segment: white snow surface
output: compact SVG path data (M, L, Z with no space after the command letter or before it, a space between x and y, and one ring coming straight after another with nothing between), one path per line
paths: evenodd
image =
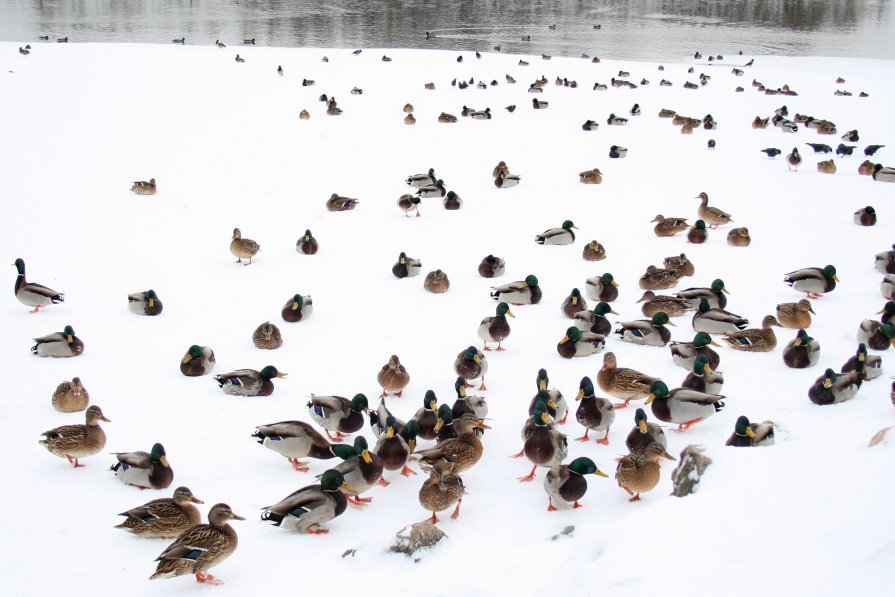
M887 144L873 160L893 164L895 72L892 61L760 56L741 78L730 72L750 57L732 55L717 63L668 63L663 73L652 63L487 54L407 50L341 50L96 44L34 44L29 57L0 42L0 185L6 213L0 255L26 260L28 279L66 293L66 301L32 314L9 293L2 308L4 380L2 563L5 594L241 595L287 589L309 594L535 595L548 591L576 595L867 594L893 584L892 440L867 448L872 433L892 422L890 351L883 353L885 376L865 384L852 402L819 408L808 400L807 389L826 367L837 369L855 352L857 325L882 307L873 255L892 246L895 186L856 174L864 144ZM802 298L782 282L783 273L834 263L842 283L818 301L810 334L823 346L819 365L807 370L787 369L780 352L795 330L778 330L778 349L761 355L719 348L727 408L682 434L666 426L670 454L700 443L713 461L692 497L670 497L672 463L664 460L661 485L633 504L612 478L637 406L619 411L607 446L570 441L584 432L574 418L574 395L584 374L596 381L602 355L565 361L555 349L568 326L559 303L588 277L611 271L620 285L616 320L641 319L638 280L647 266L685 251L697 268L677 289L726 281L730 309L757 325L777 304ZM310 393L379 396L376 374L392 353L400 356L412 378L402 398L388 398L389 408L406 420L418 409L427 388L452 405L455 355L478 341L476 326L496 309L488 288L530 275L540 278L542 304L515 307L505 353L487 352L490 418L483 459L462 476L468 489L459 520L440 514L448 539L417 562L386 551L400 528L428 516L416 499L424 474L408 478L386 471L392 486L371 490L372 505L347 510L323 536L300 535L260 523L259 513L338 461L314 461L307 475L249 437L256 425L291 419L310 420L305 404ZM224 501L248 521L234 523L240 547L213 572L225 585L209 589L188 578L147 581L168 541L139 538L112 528L127 509L170 493L185 484L209 506ZM531 464L507 457L521 448L520 432L541 366L570 402L569 459L589 455L610 478L590 477L583 508L547 512L542 468L533 483L516 482ZM77 470L36 443L43 430L84 419L54 411L49 400L58 382L79 377L106 415L107 447ZM818 173L807 142L840 143L801 126L796 135L749 125L781 105L861 131L860 148L831 175ZM186 378L177 363L190 344L211 345L217 356L216 373L271 364L288 373L269 398L225 396L211 377ZM753 235L750 248L727 246L725 225L700 246L652 234L654 215L695 218L701 190ZM149 449L155 441L164 443L176 477L168 491L139 491L114 479L111 452ZM423 199L420 217L405 217L396 205L407 176L431 168L465 201L462 210L448 213L437 199ZM660 377L675 388L687 373L673 364L668 349L622 343L616 335L606 342L620 363ZM778 423L776 446L741 450L723 446L738 415ZM72 325L87 349L76 359L41 359L30 354L31 339ZM699 118L711 112L720 128L686 136L657 114L662 107ZM165 306L161 317L140 317L128 312L126 294L153 287ZM234 226L263 246L251 266L237 265L227 249ZM313 296L314 315L297 325L281 321L278 310L295 292ZM570 218L578 228L572 246L538 246L533 236ZM272 353L254 349L250 333L267 319L281 327L285 344ZM389 271L401 250L424 263L420 277L398 280ZM506 276L488 281L476 275L477 264L489 252L507 259ZM438 124L439 112L459 114L463 105L493 111L491 120ZM523 179L516 188L496 190L490 172L500 159ZM422 289L424 274L438 267L450 276L450 292L437 296ZM623 68L650 86L593 92ZM330 214L323 205L332 192L361 199L356 211ZM532 110L527 85L543 74L548 110ZM297 254L294 243L308 227L321 243L316 257ZM856 227L851 214L867 204L878 209L878 226ZM606 246L605 262L585 262L581 248L592 238ZM750 85L753 77L773 88L788 84L799 96L765 96ZM157 196L129 193L132 180L158 180ZM604 174L603 185L581 185L577 173L598 166ZM674 319L673 340L692 340L689 316ZM796 145L805 157L798 173L788 171L784 157ZM456 77L500 85L461 91L449 84ZM345 114L327 117L321 93L336 97ZM713 78L697 91L681 88L702 71ZM402 124L404 102L415 105L416 126ZM631 118L626 127L606 126L609 112ZM613 143L629 148L627 159L608 159ZM759 149L779 146L784 156L769 161ZM577 80L578 89L554 86L556 76ZM580 130L587 118L601 122L598 132ZM568 524L575 532L551 541ZM627 115L637 101L643 116Z

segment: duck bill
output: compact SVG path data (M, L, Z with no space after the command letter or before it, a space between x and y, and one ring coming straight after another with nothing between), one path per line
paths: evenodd
M584 394L584 390L582 389L580 389L576 396L575 400L578 401L579 401L583 398Z
M440 430L443 426L445 422L444 419L440 418L436 421L434 428L434 430L437 434Z
M599 469L598 469L594 471L594 474L603 477L608 477L608 475Z
M677 459L675 458L667 453L668 452L663 452L661 455L661 457L669 460L674 461Z
M356 489L346 482L343 482L339 488L348 493L356 494L357 493Z
M242 521L246 520L245 517L240 516L234 513L231 513L231 519L235 520L239 520Z
M508 309L506 313L506 315L510 317L515 318L515 315Z
M189 354L188 354L181 360L182 364L186 364L190 362L191 361L193 357Z
M704 372L709 374L713 373L713 370L707 362L704 366Z
M294 311L298 310L300 308L298 303L297 302L293 302L292 309Z
M99 418L99 420L106 422L111 422L111 420L106 417L101 415Z
M569 337L568 336L564 336L559 343L559 344L563 344L569 341Z
M491 427L486 424L483 420L479 420L474 426L474 429L480 429L484 430L487 429L491 429Z
M751 427L747 427L746 430L746 435L751 438L754 439L756 438L756 435L754 431Z
M614 280L613 280L609 283L613 286L618 287L618 283Z
M664 325L674 326L672 327L677 327L675 323L670 320Z
M648 429L646 420L642 420L638 422L638 428L641 433L647 433Z
M482 356L481 358L477 353L473 358L473 359L477 364L481 364L482 360Z
M719 345L713 338L710 342L710 345L718 347L720 347L720 343Z
M730 292L725 288L727 287L722 287L722 292L726 294L730 294Z
M190 500L193 503L200 504L204 504L204 501L194 496L192 496L191 495Z
M283 378L287 377L288 374L284 372L278 372L275 376L279 378Z
M619 313L610 308L610 309L609 313L617 315L619 315Z
M372 458L368 450L363 450L361 454L361 457L365 463L369 464L372 463Z
M73 337L71 334L67 334L66 337L67 343L71 344L73 341Z
M163 466L167 468L169 467L169 463L166 457L167 456L161 456L159 461Z
M645 404L649 404L652 403L655 398L655 395L651 393L650 393L647 398L645 402Z
M833 278L836 282L840 282L840 280L837 275L834 274Z
M155 304L155 300L151 298L149 300L149 306L150 308L154 308Z

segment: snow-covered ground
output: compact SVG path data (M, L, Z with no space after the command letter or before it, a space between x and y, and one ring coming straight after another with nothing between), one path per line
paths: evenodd
M174 486L187 484L206 506L223 501L249 520L233 523L241 540L235 555L212 572L226 582L216 596L289 587L306 594L535 594L544 591L602 595L691 594L863 594L893 585L895 549L890 514L893 441L867 448L872 433L893 422L887 352L884 378L866 383L851 402L822 408L808 402L807 389L826 366L837 370L855 350L858 324L883 306L873 255L892 246L894 186L856 174L864 144L886 144L874 160L892 165L895 127L890 117L895 67L887 61L761 57L739 78L730 71L750 57L729 56L715 64L643 63L488 54L399 50L340 50L92 44L33 44L29 57L17 53L18 44L0 43L0 188L6 213L0 255L26 260L28 278L66 293L66 302L32 314L9 293L2 309L4 392L3 576L7 594L190 594L204 589L191 578L148 582L165 541L141 539L114 529L120 511L169 494L125 487L108 470L114 451L144 450L162 441L175 471ZM813 305L817 314L809 332L822 345L820 364L806 371L786 368L780 352L795 330L778 330L778 349L759 355L719 348L727 408L683 434L666 427L670 453L701 443L713 461L695 496L670 497L672 463L664 462L661 484L636 504L611 479L635 410L620 410L608 446L570 441L584 432L572 413L563 431L570 436L569 459L589 455L611 478L591 477L583 509L547 512L542 468L532 484L516 482L531 466L513 458L540 367L571 402L584 374L595 380L603 358L561 359L555 347L570 323L558 309L565 296L589 277L611 271L619 283L618 320L641 318L638 279L648 266L685 251L696 267L677 289L723 280L730 291L728 309L758 324L777 304L801 298L782 282L784 272L834 263L842 284ZM453 404L453 358L477 338L478 321L495 311L488 288L530 275L538 276L545 295L540 305L515 307L505 353L487 352L490 425L482 461L462 476L469 491L458 520L439 523L450 538L418 562L384 552L402 526L428 517L416 499L424 474L408 478L386 472L392 486L372 489L367 509L348 508L324 536L298 535L259 523L259 510L307 484L336 461L313 461L311 474L301 473L250 437L256 425L288 419L310 420L305 404L310 393L378 396L376 373L392 353L399 355L412 376L404 395L387 403L403 419L415 413L427 389ZM49 399L58 383L78 375L108 417L106 449L76 470L37 444L41 431L84 418L54 411ZM861 132L856 156L836 160L838 174L819 174L807 142L840 143L801 126L795 135L749 125L782 105ZM239 398L223 394L211 377L185 378L177 363L190 344L211 345L217 356L216 372L273 365L288 373L269 398ZM701 190L753 235L748 249L726 245L727 226L711 231L703 246L652 234L654 215L695 218ZM448 213L437 199L423 199L421 217L406 218L396 205L407 176L431 168L465 201L462 210ZM661 377L673 388L686 376L664 348L630 345L615 337L606 342L621 364ZM775 447L737 450L723 446L739 414L779 424ZM61 330L70 323L87 347L76 359L39 359L29 352L33 337ZM154 288L166 307L158 318L137 317L127 310L126 293ZM713 114L720 128L687 135L657 114L662 107L693 117ZM263 246L251 267L237 265L227 249L234 226ZM281 321L278 310L296 292L314 297L314 316L296 325ZM538 246L533 236L570 218L579 229L571 246ZM267 319L279 325L286 342L273 353L253 348L250 333ZM390 273L400 251L423 261L423 275L399 281ZM458 116L463 106L492 109L493 120L438 124L442 110ZM504 278L480 279L476 265L489 252L507 259ZM500 159L523 179L517 188L496 190L490 172ZM451 291L437 296L422 289L424 274L438 267L450 276ZM592 92L623 69L649 86ZM361 199L353 212L328 213L323 205L332 192ZM322 246L313 258L296 253L295 242L308 227ZM532 110L528 85L543 74L548 110ZM878 226L854 226L851 213L867 204L877 208ZM606 261L585 262L581 248L592 238L606 246ZM750 85L753 77L773 89L788 83L798 96L765 96ZM605 125L610 112L624 117L636 101L644 112L623 127ZM129 193L132 180L158 179L154 198ZM577 173L597 166L604 174L602 185L581 185ZM449 84L456 77L500 85L462 91ZM796 145L805 159L797 174L788 170L784 157ZM688 315L677 319L673 340L693 339ZM334 95L345 114L330 118L318 95ZM683 89L702 72L713 77L705 88ZM416 126L403 125L405 102L415 105ZM614 143L629 148L627 159L607 158ZM553 85L558 76L578 81L578 89ZM774 161L758 151L768 146L784 150ZM566 524L576 526L573 535L551 540ZM594 133L580 129L587 118L602 123Z

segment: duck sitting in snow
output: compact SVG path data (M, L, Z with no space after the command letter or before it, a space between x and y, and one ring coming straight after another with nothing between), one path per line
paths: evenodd
M286 377L286 373L278 371L276 367L269 365L258 371L250 369L242 369L214 376L214 378L225 393L240 396L267 396L272 394L275 389L271 379Z
M611 302L618 298L618 285L612 274L607 272L600 276L591 277L586 280L585 291L588 298L596 301Z
M433 168L430 168L426 174L417 174L407 177L406 182L409 185L416 188L434 184L437 179Z
M644 345L659 346L665 346L670 339L672 333L664 326L669 325L675 326L666 313L659 311L654 314L649 320L638 320L622 322L618 323L621 327L614 332L620 335L623 341Z
M860 374L856 371L840 374L836 374L833 370L828 368L810 387L808 393L809 399L814 403L820 405L826 405L843 402L852 398L856 395L861 385Z
M705 332L711 334L734 332L745 329L749 323L748 319L739 316L723 309L710 307L709 301L704 298L700 300L699 307L692 320L693 329L697 332Z
M754 352L771 352L776 346L777 341L774 332L771 328L773 326L781 327L779 323L773 315L766 315L762 321L762 329L747 329L740 331L726 333L724 339L730 347L743 351Z
M617 117L613 112L607 119L607 125L627 125L628 119L621 117Z
M128 294L128 307L131 312L139 315L154 316L159 315L163 309L163 305L156 294L154 290L150 290Z
M66 325L62 333L53 333L43 336L34 339L35 344L31 349L32 353L38 356L62 358L73 357L80 355L84 349L84 343L76 336L72 326Z
M152 195L156 194L157 190L156 180L151 177L149 181L134 181L130 190L136 194L145 195Z
M496 287L492 287L491 297L496 300L514 305L533 304L537 304L542 299L542 291L538 284L539 282L536 276L532 275L528 275L524 280L510 283Z
M698 308L701 301L704 298L708 300L710 306L714 308L726 308L727 300L725 294L729 294L722 279L715 279L712 283L710 287L698 287L690 288L677 292L674 296L687 300L693 308Z
M861 322L857 335L858 341L865 344L870 348L876 350L886 350L890 345L895 346L895 325L873 320L865 320Z
M573 326L568 328L565 335L559 342L557 346L558 353L564 358L568 358L588 356L599 352L605 347L605 337L600 335L589 332L583 332L577 327Z
M422 265L420 260L409 257L404 252L400 252L398 262L393 265L392 272L397 278L401 278L412 277L418 275Z
M326 210L334 212L354 210L360 200L341 196L334 192L326 202Z
M716 369L720 362L720 356L709 346L720 346L706 332L699 332L694 337L693 342L672 342L670 348L673 360L675 364L688 370L692 370L696 359L700 356L705 356L711 369Z
M560 228L551 228L536 236L536 243L544 245L564 245L573 243L575 239L575 235L572 229L578 229L571 220L565 220Z
M505 273L505 261L504 259L488 254L479 264L477 270L480 276L487 278L499 277Z
M637 302L643 304L641 308L642 313L647 317L651 317L660 311L665 313L669 316L680 316L692 309L688 301L680 298L668 295L656 295L652 290L646 290Z
M216 363L216 359L213 350L207 346L192 345L181 359L180 366L181 373L186 376L201 376L210 373Z
M784 348L782 352L783 361L789 368L805 368L813 366L818 362L819 358L820 345L816 340L810 337L804 329L799 329L796 338L789 342Z
M658 268L655 266L651 265L647 267L646 271L640 278L638 282L640 287L645 290L654 290L667 289L676 286L680 279L681 274L673 269Z
M847 362L841 368L841 373L847 373L851 371L858 371L861 375L862 381L874 379L882 374L881 359L880 355L868 355L866 344L860 343L855 355L849 358Z
M736 422L734 432L728 439L725 444L726 446L741 447L747 447L768 446L774 444L774 424L770 421L765 421L761 423L750 423L749 419L744 416L739 416Z
M456 437L443 440L431 448L418 452L420 466L426 470L431 470L436 463L440 462L454 473L459 474L469 469L479 461L483 453L483 445L475 430L486 430L491 428L471 413L466 413L454 422Z
M574 314L574 325L584 332L590 332L604 336L607 336L611 331L611 324L606 317L607 312L618 315L611 307L608 303L600 301L592 311L580 311Z
M714 370L708 363L708 357L699 354L694 361L693 368L681 383L681 387L695 390L701 392L713 394L720 394L724 382L723 374Z
M115 453L118 462L110 468L118 479L124 483L143 489L151 488L156 489L165 489L173 482L173 471L168 462L164 447L159 443L155 443L149 453L143 451L120 453Z
M808 299L802 299L794 303L784 303L776 305L776 317L782 327L797 329L804 329L810 327L812 321L811 314L816 314L813 310L811 303Z
M495 178L494 183L497 188L509 188L518 185L522 178L518 175L509 173L502 173Z
M679 218L675 217L669 218L665 218L663 215L659 214L650 222L655 222L654 230L655 236L663 237L672 236L680 232L689 228L685 218Z
M622 158L626 157L627 153L627 148L621 147L616 145L610 146L609 157L615 159Z
M310 317L313 312L313 301L311 295L303 295L296 293L293 297L286 301L281 310L281 316L284 321L289 322L297 322L302 321Z
M602 174L598 168L597 168L579 173L579 182L586 184L600 184L602 181Z
M447 192L441 179L437 179L434 184L418 187L417 196L422 198L437 197L444 197Z

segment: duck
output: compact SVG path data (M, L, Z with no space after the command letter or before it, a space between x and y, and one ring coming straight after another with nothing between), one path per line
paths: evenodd
M21 258L17 258L14 263L18 273L14 288L16 297L23 305L35 308L30 312L35 313L43 307L53 304L64 302L64 293L60 293L40 284L27 282L25 274L25 263Z
M608 439L610 427L615 419L615 409L611 401L602 397L596 397L593 382L588 376L584 376L579 383L579 390L576 396L579 405L576 411L576 419L585 429L585 434L575 440L584 442L588 441L589 430L600 431L606 430L604 437L595 441L606 446L610 443Z
M832 159L828 160L817 162L817 168L818 172L822 173L835 174L837 170L836 166L833 160Z
M350 400L344 397L331 395L325 396L311 394L310 400L307 405L311 418L324 429L329 439L335 442L339 442L349 434L355 433L363 427L364 421L364 414L369 411L369 405L367 397L363 393L358 393ZM335 438L331 432L335 432Z
M591 459L586 457L580 457L567 464L561 464L550 468L545 478L544 489L548 496L548 511L556 511L557 509L554 505L554 500L561 505L577 508L581 507L579 501L587 492L587 482L584 475L593 474L603 477L609 476L599 469Z
M343 110L337 106L337 103L334 97L328 100L327 104L326 115L332 115L337 116L342 114ZM338 209L336 210L330 210L333 211L341 211L344 209Z
M52 405L57 411L64 412L79 412L85 410L89 403L89 394L83 385L80 377L75 377L70 381L64 381L59 384L53 394L51 400Z
M419 206L421 199L411 194L404 194L399 197L397 204L405 213L405 217L409 217L411 212L416 212L416 217L420 217Z
M443 197L446 195L447 191L442 180L438 178L433 185L428 185L417 188L417 196L422 198L437 197Z
M787 158L788 167L790 171L797 170L798 167L802 160L797 148L794 147L791 153L788 154L786 160Z
M895 300L895 276L891 275L886 275L883 279L880 284L880 291L883 297L889 300Z
M79 459L94 455L101 451L105 447L106 435L99 425L99 421L112 422L104 416L100 406L92 405L85 411L85 425L74 424L57 427L42 433L45 438L39 441L49 452L57 456L66 458L76 468L87 466L79 463Z
M582 130L587 131L593 131L598 130L599 125L600 124L593 120L589 119L582 124Z
M296 251L306 255L315 255L319 249L319 244L316 238L315 239L310 230L306 230L304 234L300 237L296 243Z
M284 304L281 310L281 316L284 321L289 322L297 322L305 320L313 314L313 301L311 295L303 295L296 293L288 300Z
M496 351L503 351L501 344L509 335L511 330L506 316L516 318L506 302L499 302L496 308L495 315L483 318L480 323L477 332L478 336L484 341L483 351L488 351L493 350L486 345L489 341L497 343Z
M656 222L654 229L655 236L664 237L672 236L680 232L689 228L685 218L680 218L674 217L670 218L666 218L659 213L651 222Z
M443 404L438 407L436 424L434 429L436 434L435 440L440 443L445 440L457 437L457 433L454 427L454 419L451 406ZM466 384L463 379L464 389Z
M341 196L334 192L326 202L326 208L328 211L335 212L347 211L355 209L359 203L359 199L350 198Z
M152 316L156 316L162 313L163 305L154 290L150 289L146 291L133 293L128 294L128 307L131 312L139 315Z
M539 282L536 276L532 275L528 275L523 281L518 281L496 287L492 287L491 297L500 302L506 302L513 305L534 304L539 303L542 297L542 291L538 284Z
M710 287L698 287L690 288L677 292L674 296L688 301L693 308L698 308L702 299L708 300L710 307L724 309L728 301L725 295L729 293L722 279L714 279Z
M567 401L559 389L549 387L549 377L546 369L540 368L536 378L537 393L532 399L529 405L528 414L531 418L537 407L538 402L543 402L548 413L560 424L565 424L569 409Z
M268 321L259 325L254 331L252 337L252 341L256 348L270 350L276 349L282 346L283 340L279 329L273 324Z
M851 371L856 371L860 373L860 379L863 381L874 379L882 374L882 358L878 355L868 355L867 351L867 347L864 343L860 343L855 355L849 358L847 362L842 367L840 373L847 373Z
M574 315L574 324L583 332L589 332L603 336L607 336L611 331L611 324L605 316L608 313L619 314L610 308L608 303L602 301L596 305L592 311L580 311Z
M808 299L802 299L794 303L784 303L776 305L776 317L782 328L803 329L810 327L812 321L811 314L816 314L813 310L811 303Z
M172 483L174 475L166 456L166 451L161 443L155 443L149 453L143 451L116 453L117 462L109 468L118 479L127 485L135 486L141 489L165 489Z
M724 225L733 221L731 215L718 208L708 206L708 194L702 191L696 198L702 200L697 212L700 218L712 228L716 228L720 225Z
M344 461L333 468L342 474L344 481L353 491L340 488L345 495L347 501L358 506L366 505L373 500L369 497L361 497L359 496L381 482L383 470L383 463L377 454L370 451L366 440L363 436L358 436L355 440L353 446L336 444L331 446L331 450Z
M565 245L573 243L575 239L575 235L572 229L578 229L571 220L565 220L560 228L551 228L536 236L535 239L537 244L546 245Z
M814 267L801 269L785 274L784 281L795 290L806 293L807 298L820 298L823 294L831 292L836 288L836 284L839 280L836 274L836 268L830 264L822 268Z
M619 117L612 113L607 119L607 124L610 125L622 126L627 124L628 120L627 118Z
M892 250L879 253L875 256L875 269L881 273L886 274L895 274L895 246L894 244Z
M679 431L686 430L721 410L724 406L724 396L706 393L683 387L669 391L665 383L659 380L652 383L646 404L651 404L653 415L661 421L679 424Z
M602 174L598 168L593 169L584 171L579 174L579 182L586 184L599 184L603 181Z
M800 329L797 333L796 338L792 340L783 348L782 355L784 363L791 368L805 368L813 366L818 362L819 358L820 344L814 339L809 337L807 333L804 329Z
M215 45L219 48L225 48L226 46L225 44L219 41L219 39L218 38L215 42Z
M535 411L533 417L534 427L524 442L523 453L533 464L530 474L519 478L519 482L529 482L533 480L538 466L551 467L560 465L568 454L567 436L556 430L551 422L551 417L541 404Z
M437 119L439 123L456 123L458 119L456 116L445 112L442 112Z
M413 258L407 256L405 252L401 252L399 255L398 261L393 265L392 270L393 275L399 279L409 277L413 277L419 274L422 264L420 260Z
M478 266L478 272L481 277L486 278L491 278L498 277L504 274L505 270L505 260L490 254L484 257Z
M157 186L156 181L153 177L148 181L134 181L130 190L136 194L145 195L155 195L157 191Z
M588 299L610 303L617 299L618 295L618 284L614 279L612 274L607 272L600 276L591 277L586 280L585 292Z
M76 336L72 326L67 325L61 333L58 332L45 335L34 339L35 345L31 347L31 352L36 355L42 357L66 358L79 356L84 351L84 343Z
M582 357L591 355L602 351L605 346L605 337L600 335L589 332L582 332L577 326L572 326L566 329L565 335L559 342L557 346L557 350L560 355L565 358Z
M732 246L745 247L751 245L751 237L748 228L744 227L732 228L728 233L727 243Z
M621 458L618 463L615 475L616 480L619 486L632 496L629 501L640 501L640 494L654 489L660 480L660 470L658 459L664 458L672 461L676 459L666 452L665 447L657 442L648 443L642 455L634 454L629 454Z
M235 62L240 63L244 63L245 61L244 57L243 59L238 53L235 57Z
M443 200L443 205L445 209L451 211L455 211L461 209L463 203L461 198L453 191L448 191Z
M770 352L776 347L777 339L771 327L774 326L781 327L779 323L773 315L767 315L762 319L762 329L747 329L735 332L729 332L725 334L724 339L729 346L738 350L752 352Z
M286 377L286 373L277 370L276 366L268 365L260 371L249 369L242 369L214 376L214 378L225 393L238 396L267 396L272 394L275 389L271 379Z
M208 514L209 524L196 525L183 533L155 559L159 562L154 574L149 577L153 579L171 578L194 573L197 582L217 585L223 582L208 573L209 569L220 564L234 552L238 543L237 533L226 523L231 520L246 520L233 512L230 506L224 503L213 505Z
M520 183L521 179L520 175L513 174L507 173L502 173L494 179L495 187L500 188L510 188L516 186Z
M191 345L180 361L180 370L183 375L188 376L201 376L211 372L217 362L213 351L209 346Z
M611 145L609 152L609 157L613 159L625 158L627 155L627 148L622 147L615 145Z
M203 504L204 502L192 494L191 490L185 486L181 486L175 489L171 498L162 498L153 500L119 514L126 518L123 522L115 527L139 536L171 539L177 537L191 528L199 524L201 520L199 511L193 504Z
M505 175L511 173L505 161L500 160L497 164L492 171L492 177L497 178L502 175Z
M373 431L374 435L378 438L386 433L386 427L387 419L391 416L395 418L395 433L401 433L405 425L404 421L397 418L393 414L388 408L386 404L386 397L380 397L380 404L376 410L368 412L370 422L370 426Z
M397 419L389 414L385 422L385 431L378 438L374 451L382 461L383 468L387 470L400 470L403 476L418 474L407 466L408 459L415 449L415 440L411 440L410 445L397 430Z
M545 109L549 107L549 102L545 101L538 100L537 98L532 98L532 105L533 109Z
M598 385L602 390L613 397L625 401L621 404L616 404L615 408L625 408L631 400L646 398L650 393L651 384L656 381L656 377L650 376L633 369L617 367L617 358L613 352L604 353L603 365L597 376Z
M709 346L721 346L712 339L710 335L704 332L698 332L694 337L693 342L672 342L670 348L672 356L673 362L677 365L688 370L692 370L694 366L696 358L704 355L711 369L716 369L720 362L720 356Z
M257 426L252 436L257 439L258 443L286 458L296 472L309 472L308 462L303 462L302 458L330 459L336 457L328 441L308 423L295 420L289 420Z
M423 286L425 290L437 294L446 293L450 287L450 282L445 272L440 269L429 272L425 277Z
M638 103L635 103L631 109L629 113L633 116L637 116L641 115L641 109Z
M815 154L825 154L832 153L833 149L829 145L820 143L805 143L811 147ZM810 125L809 128L813 128Z
M397 355L391 355L388 361L380 370L377 374L377 381L383 390L380 396L382 399L390 393L401 397L404 390L410 381L410 376L409 374Z
M622 322L618 323L621 327L614 332L620 335L622 340L636 344L655 346L664 346L670 341L671 333L665 326L670 325L675 326L666 313L659 311L654 314L649 320L638 320Z
M849 400L856 395L862 383L859 372L855 371L840 374L836 374L832 369L828 368L811 386L808 391L809 398L814 404L821 405L835 404Z
M420 466L426 470L431 470L436 463L440 462L454 473L459 474L467 470L477 463L483 454L483 444L476 433L477 429L489 430L491 428L473 414L467 413L458 419L454 420L454 426L456 433L456 437L442 440L434 447L418 452Z
M243 238L239 228L234 228L230 245L229 247L231 254L237 257L237 263L242 263L242 258L249 261L243 265L250 265L254 256L260 251L260 245L254 240Z
M435 439L437 433L435 427L438 420L437 409L438 411L438 399L434 391L430 389L426 391L423 401L423 406L417 410L411 420L416 421L418 428L418 437L422 439L431 440ZM459 379L463 389L463 393L465 396L465 380ZM458 388L458 401L460 391Z
M602 244L595 240L592 240L584 246L582 254L583 259L587 261L598 261L606 258L606 251Z
M689 302L684 299L668 295L656 295L652 290L646 290L637 302L642 304L641 310L644 316L651 317L659 312L664 312L668 317L680 316L692 309Z
M26 48L19 47L18 49L19 53L26 56L30 54L30 50Z
M775 440L774 433L774 424L767 420L761 423L750 423L748 417L744 416L739 416L736 422L734 432L727 440L725 446L742 447L752 447L773 445Z
M886 145L882 145L872 144L865 147L864 152L865 157L872 157L877 151Z
M456 503L456 506L451 516L452 520L459 517L462 498L466 491L462 479L447 463L435 462L429 471L430 475L420 488L418 495L420 505L428 511L432 512L432 516L426 521L435 524L438 520L437 513L448 509Z
M693 316L692 323L693 329L697 332L704 332L712 334L735 332L745 329L749 323L748 319L742 317L720 308L712 308L707 299L703 298L700 302L697 312Z
M681 384L681 387L695 390L706 393L715 394L720 394L724 381L722 373L715 371L710 367L707 356L700 355L695 358L692 370L685 378Z
M876 224L877 220L877 215L875 209L871 206L867 206L858 210L854 213L853 220L857 225L866 226L872 226Z
M411 175L406 178L406 184L413 187L418 188L430 185L434 185L437 179L435 175L434 168L429 168L428 172L424 174L417 174Z
M779 148L775 148L771 147L772 148L766 148L759 151L764 152L770 160L781 154L783 152Z
M664 432L660 426L652 422L648 422L648 418L643 408L637 408L635 412L635 425L628 434L625 444L630 454L641 455L645 453L646 447L650 444L655 442L659 444L664 448L667 447L667 442Z
M469 396L466 391L466 381L462 376L458 376L454 385L457 397L451 409L451 415L453 419L458 419L467 413L471 413L480 419L484 419L487 417L489 410L487 402L484 397L475 395Z
M347 500L343 491L354 494L355 488L348 484L340 470L328 469L319 477L319 483L306 486L294 492L276 504L264 508L260 519L275 526L308 534L327 534L329 530L321 526L341 515L347 508Z
M693 224L688 232L687 238L688 242L695 244L702 244L707 240L707 236L706 224L704 220L698 219Z
M756 115L752 123L752 129L762 129L767 128L769 122L769 118L765 118L763 119Z
M650 264L645 272L638 281L640 288L647 290L655 290L671 288L677 285L681 276L678 272L670 269L658 268Z
M302 120L309 120L310 118L310 114L306 109L302 109L299 114L299 119Z
M481 378L481 383L478 390L486 390L485 381L485 375L488 369L488 363L483 352L478 350L474 346L471 346L459 352L454 361L453 369L456 374L467 380L467 387L472 387L468 382L474 379Z
M857 338L860 343L866 344L869 348L882 351L887 349L890 345L895 346L895 326L891 323L882 323L878 321L868 319L862 321L858 329Z
M573 288L569 295L564 299L561 305L561 310L564 316L572 320L577 312L587 311L588 307L585 299L581 295L579 288Z

